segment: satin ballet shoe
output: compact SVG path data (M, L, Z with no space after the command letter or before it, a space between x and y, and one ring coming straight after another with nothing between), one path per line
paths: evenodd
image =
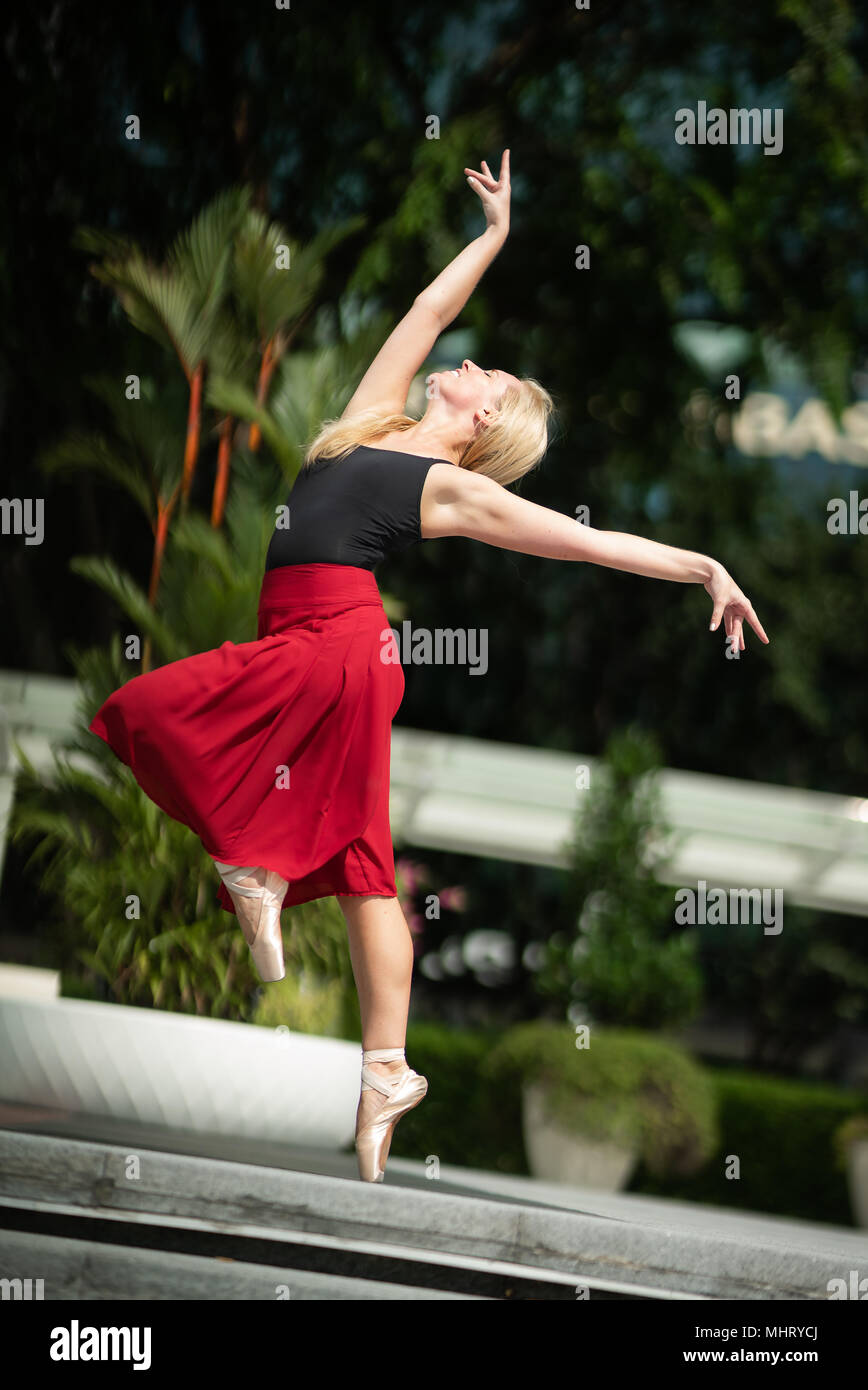
M395 1126L404 1115L418 1105L427 1093L429 1081L408 1067L393 1075L376 1072L367 1064L404 1059L404 1048L371 1050L363 1053L362 1090L378 1090L385 1098L381 1108L357 1130L355 1142L360 1179L370 1182L383 1182L386 1158Z
M238 882L256 872L256 868L228 865L215 860L221 878L234 903L240 924L250 949L252 958L261 979L265 982L275 982L285 977L285 970L281 921L281 911L288 884L275 870L267 870L264 887L254 887Z

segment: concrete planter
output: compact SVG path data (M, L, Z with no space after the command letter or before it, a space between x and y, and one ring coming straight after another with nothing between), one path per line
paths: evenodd
M854 1140L849 1144L847 1166L849 1191L854 1219L861 1228L868 1229L868 1137Z
M355 1043L253 1025L75 999L24 998L0 995L0 1099L189 1130L342 1149L352 1141L360 1082L361 1052Z
M622 1190L629 1181L638 1160L638 1150L628 1143L597 1141L561 1127L544 1114L545 1089L529 1083L522 1087L523 1134L529 1166L534 1177L548 1181L613 1192Z

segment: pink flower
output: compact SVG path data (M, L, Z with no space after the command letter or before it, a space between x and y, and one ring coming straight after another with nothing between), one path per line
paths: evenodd
M428 881L428 871L427 866L421 865L405 858L398 858L396 866L406 892L410 895L414 894L420 885Z
M442 889L439 895L441 906L447 909L461 912L466 910L467 902L466 890L460 885Z

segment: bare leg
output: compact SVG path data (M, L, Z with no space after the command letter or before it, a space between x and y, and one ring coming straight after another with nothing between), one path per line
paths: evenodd
M352 966L359 997L362 1028L362 1045L365 1050L400 1047L405 1045L413 960L412 936L399 901L396 897L370 896L339 896L338 901L347 922ZM395 1064L373 1064L387 1070Z
M413 961L412 937L398 898L378 896L339 896L338 901L347 923L351 961L360 1003L363 1050L405 1047ZM366 1123L383 1105L383 1095L375 1090L361 1091L356 1128ZM402 1071L406 1064L399 1060L370 1064L374 1070L387 1075Z

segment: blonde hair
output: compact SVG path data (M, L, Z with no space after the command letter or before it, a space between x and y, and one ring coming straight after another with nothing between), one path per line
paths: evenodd
M458 466L487 476L505 486L527 473L542 460L548 445L548 422L554 410L554 402L548 392L533 378L523 378L518 388L510 385L497 401L498 414L491 424L480 426L464 448L458 461ZM305 452L304 463L306 467L319 458L339 458L371 440L390 433L410 429L420 421L402 413L384 414L367 410L349 418L326 421Z

